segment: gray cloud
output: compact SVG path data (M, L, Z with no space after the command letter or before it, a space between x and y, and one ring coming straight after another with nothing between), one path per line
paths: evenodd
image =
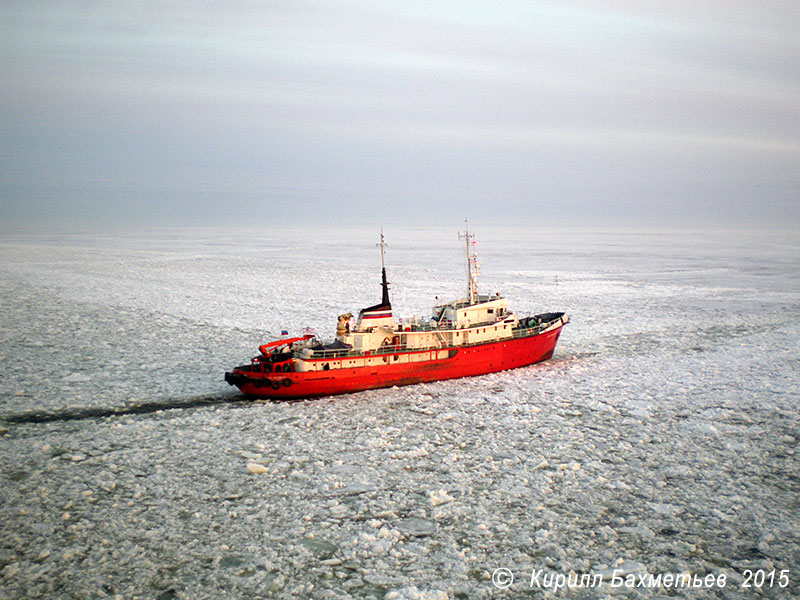
M357 220L414 219L426 214L500 221L509 210L521 220L556 214L563 223L747 224L796 226L800 220L800 10L791 3L707 2L700 7L618 1L601 3L458 2L448 3L405 2L390 7L374 2L277 3L104 3L100 8L53 2L9 4L0 9L0 53L2 57L0 215L6 223L21 225L52 220L71 224L254 221L348 218Z

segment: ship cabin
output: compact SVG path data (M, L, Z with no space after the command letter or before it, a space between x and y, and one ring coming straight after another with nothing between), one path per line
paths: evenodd
M498 294L493 296L477 296L473 304L467 299L460 299L434 307L431 321L422 321L415 318L406 323L397 323L393 320L390 307L378 305L362 310L354 327L339 328L336 339L344 346L352 348L355 352L376 351L393 352L416 349L450 347L491 341L512 337L514 327L519 323L514 313L509 311L507 300Z
M514 313L509 310L507 300L498 294L493 296L475 296L475 301L471 304L468 299L462 299L434 307L432 323L437 329L438 337L446 346L455 346L488 342L513 337L518 320Z
M470 246L471 233L464 236L467 242L468 288L467 297L435 306L431 321L421 321L414 317L410 322L404 323L395 321L390 300L384 258L384 241L381 233L382 281L382 298L380 303L360 310L355 324L351 327L352 312L339 316L336 339L337 349L346 348L355 353L392 353L484 343L513 337L519 319L509 310L507 300L498 293L494 295L479 295L477 287L478 266L476 257ZM333 347L322 347L318 350L327 351Z
M477 296L474 303L470 303L468 299L463 299L440 305L434 307L432 317L434 321L447 328L461 329L481 324L491 324L513 314L508 311L508 301L498 293L494 296Z

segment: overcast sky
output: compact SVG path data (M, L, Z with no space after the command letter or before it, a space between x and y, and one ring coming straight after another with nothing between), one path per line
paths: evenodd
M800 226L800 2L767 0L490 2L383 1L68 2L3 2L0 11L0 218L7 227L254 223L430 221L440 223L470 221L649 225Z

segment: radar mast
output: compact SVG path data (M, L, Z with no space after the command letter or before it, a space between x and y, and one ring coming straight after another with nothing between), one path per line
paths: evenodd
M459 233L459 238L465 240L466 259L467 263L468 299L470 305L475 304L478 297L478 279L480 272L480 267L477 258L477 254L474 247L476 243L474 239L474 233L469 232L467 220L465 218L465 230L463 234Z

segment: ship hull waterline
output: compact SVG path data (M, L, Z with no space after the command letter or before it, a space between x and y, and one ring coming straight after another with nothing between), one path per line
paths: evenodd
M532 336L503 339L488 343L428 350L421 352L433 356L428 360L394 363L393 354L411 354L414 350L405 350L379 355L386 359L385 364L325 370L281 373L264 373L253 371L249 365L235 368L233 372L225 374L225 380L237 387L247 398L282 400L322 397L396 386L401 386L487 374L526 366L547 360L552 356L563 325Z

